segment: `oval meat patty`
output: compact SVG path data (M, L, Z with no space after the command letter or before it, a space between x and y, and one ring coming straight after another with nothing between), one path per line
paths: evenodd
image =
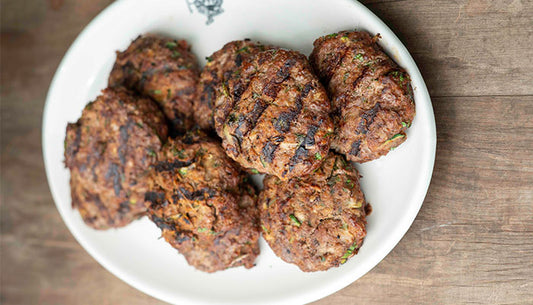
M365 228L366 222L365 217L370 210L360 189L358 172L342 156L331 152L322 165L315 173L304 178L294 178L284 182L273 176L268 176L264 181L264 188L259 198L263 236L276 255L285 261L296 265L303 271L307 272L323 270L338 266L357 253L363 242L366 232Z
M246 175L233 160L229 159L218 142L210 141L188 144L178 140L169 140L158 156L158 162L154 165L152 187L146 199L152 202L149 208L149 217L162 231L162 236L187 259L189 264L204 272L213 272L237 266L253 267L255 259L259 252L258 240L259 236L258 221L258 214L255 189L248 183ZM197 135L187 139L196 139Z
M343 31L338 33L318 38L314 43L314 49L310 57L311 63L328 90L333 108L333 117L336 128L336 135L332 142L332 148L341 153L345 154L349 160L359 162L367 162L383 156L406 140L405 130L410 126L415 114L415 105L409 75L385 54L377 43L379 35L373 37L365 32L357 32Z
M70 182L73 207L78 209L84 221L90 226L96 229L104 229L124 226L146 213L144 199L147 188L147 173L151 164L156 161L156 152L160 150L162 143L161 139L167 139L167 128L164 116L155 103L147 98L141 98L122 88L103 90L101 95L86 106L80 119L75 123L68 123L65 142L65 164L70 170L71 177Z
M307 175L319 166L327 154L333 132L333 125L329 116L330 104L326 92L314 74L305 56L295 51L279 49L271 49L259 53L250 60L243 62L241 67L228 82L228 86L223 85L222 94L215 104L215 128L222 141L227 154L246 168L254 168L259 172L274 175L282 179Z
M148 96L157 101L176 130L183 132L192 127L193 103L196 96L196 89L199 73L199 68L196 58L185 40L175 40L152 35L137 37L124 52L117 52L117 58L109 78L109 87L124 86L136 90L142 94Z
M198 98L195 100L194 109L194 114L195 120L200 127L205 130L214 129L213 114L214 105L217 95L219 94L223 83L227 86L226 82L234 73L238 73L238 70L241 66L243 61L249 59L254 56L259 52L272 47L266 47L258 43L246 39L244 40L233 41L226 44L220 49L207 58L207 63L201 73L197 89Z

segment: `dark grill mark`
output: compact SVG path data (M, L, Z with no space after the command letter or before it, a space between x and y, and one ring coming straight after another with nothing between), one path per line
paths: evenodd
M202 103L206 104L207 105L209 109L213 109L215 96L215 90L214 88L216 84L216 82L209 82L205 84L202 97L201 99Z
M111 163L107 172L105 176L106 180L112 179L113 186L115 194L115 195L119 196L121 188L120 182L121 179L118 165L114 163Z
M131 208L130 203L129 201L124 201L120 203L118 210L118 212L121 217L130 212Z
M369 127L372 123L380 109L380 104L376 103L374 107L369 110L366 111L362 114L360 123L358 124L357 131L359 133L366 134L368 131Z
M275 83L279 84L285 81L290 75L290 70L292 66L296 63L295 59L292 58L287 60L281 68L277 71L276 76L273 80Z
M241 54L239 53L238 53L235 59L235 63L236 67L240 67L242 65L242 61L243 59Z
M335 55L332 59L325 63L325 73L326 83L330 83L329 82L336 70L337 71L343 60L347 55L347 54L350 50L347 46L343 46L343 47L333 51ZM338 56L340 55L342 50L342 55Z
M268 163L271 163L274 157L275 153L279 146L279 144L274 144L271 142L269 142L263 147L262 152L262 156L264 161Z
M159 217L154 214L150 214L150 217L153 222L162 230L169 230L173 231L174 229L174 227L165 222L164 219Z
M182 187L179 187L178 190L179 192L176 194L178 199L185 199L183 198L193 201L198 201L211 198L215 196L216 192L212 189L208 188L204 188L191 192L186 189Z
M183 232L177 232L175 240L178 244L180 244L187 241L191 239L188 235Z
M275 99L281 87L280 84L289 78L290 74L290 70L297 60L291 58L284 63L282 67L278 70L275 77L271 79L267 85L263 88L263 94L267 95L273 99Z
M239 100L240 100L242 95L246 90L248 87L250 83L248 80L244 85L242 82L238 82L234 87L233 94L233 99L235 105Z
M315 143L314 137L317 131L319 126L324 122L321 120L318 126L313 125L309 127L308 131L305 137L302 141L299 146L296 150L294 155L291 158L289 164L289 173L294 169L296 163L302 162L300 161L308 156L308 151Z
M356 140L358 141L353 142L351 147L351 151L350 149L349 154L356 156L359 154L360 150L360 148L361 140Z
M160 204L163 200L164 202L165 197L164 193L162 193L150 191L145 193L145 201L148 201L153 203L154 204Z
M313 86L309 83L307 83L302 90L299 95L295 98L296 109L281 114L274 124L277 131L284 133L288 132L291 123L300 113L302 109L303 105L303 99L305 99L313 88Z
M159 172L169 171L173 171L180 168L189 166L190 165L196 161L193 159L191 160L185 161L175 160L171 162L166 161L158 162L155 166L155 170Z
M128 121L127 125L122 125L119 129L119 141L118 154L121 164L125 164L126 160L125 161L125 156L127 149L127 143L129 139L129 137L128 130L133 122L132 121Z
M65 154L67 162L67 167L68 165L68 160L72 157L78 152L81 140L81 128L79 124L77 123L73 123L75 124L70 124L68 125L68 129L76 128L75 129L75 136L72 142L68 141Z
M269 105L260 100L255 102L253 110L247 116L245 115L241 116L239 120L237 129L235 131L236 136L241 140L243 136L248 134L252 130L256 127L257 122L268 106Z
M356 78L352 84L353 88L356 88L357 86L363 78L367 75L370 70L368 67L365 67L359 76Z

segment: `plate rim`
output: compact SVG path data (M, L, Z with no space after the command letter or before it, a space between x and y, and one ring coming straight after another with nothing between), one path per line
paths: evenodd
M380 33L386 33L390 39L394 40L399 52L403 53L402 57L412 68L414 73L421 78L416 88L428 103L425 115L428 119L430 139L428 157L424 173L422 191L416 193L412 201L416 203L408 209L400 226L401 230L396 231L389 235L384 247L362 268L360 274L340 276L320 289L301 295L290 296L282 299L271 300L267 302L259 300L257 304L291 304L312 302L328 296L346 287L365 275L376 266L396 247L412 225L422 206L427 195L434 168L437 140L435 118L430 95L421 73L416 63L403 43L391 29L377 16L368 8L356 0L337 0L341 2L347 2L358 7L357 9L368 15L381 28ZM72 54L90 31L98 25L99 21L120 7L127 0L120 0L112 3L106 7L95 17L91 20L77 36L64 55L54 74L48 90L42 116L42 127L41 142L47 182L55 204L65 224L78 243L103 267L124 282L138 290L160 300L171 303L176 302L184 303L207 304L212 302L199 298L184 298L177 294L171 295L131 278L96 250L75 228L67 215L59 205L60 195L56 193L51 175L52 171L46 146L47 140L46 134L52 94L60 76Z

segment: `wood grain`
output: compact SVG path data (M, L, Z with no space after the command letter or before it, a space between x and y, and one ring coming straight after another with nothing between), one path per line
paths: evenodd
M526 0L431 0L368 0L363 2L392 28L407 46L422 71L432 95L438 131L438 144L434 175L426 200L412 227L395 249L376 267L361 279L342 290L314 304L533 304L533 48L533 2ZM79 1L71 0L1 0L0 105L1 142L0 199L0 304L162 304L156 300L130 287L97 264L73 238L59 216L48 189L41 153L41 119L46 93L54 72L68 47L87 23L112 1L108 0Z

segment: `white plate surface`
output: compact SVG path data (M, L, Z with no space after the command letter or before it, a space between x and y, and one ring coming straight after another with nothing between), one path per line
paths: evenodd
M436 144L435 122L429 95L418 68L404 46L385 24L358 2L346 0L265 0L261 1L227 0L222 4L223 13L214 17L214 22L206 26L206 17L198 12L192 3L192 14L185 0L122 0L114 3L97 16L78 37L62 60L49 89L43 118L43 151L48 180L56 205L66 224L79 243L101 264L115 275L143 292L170 303L281 304L307 303L326 296L352 283L377 265L396 245L411 225L423 202L432 174ZM302 273L296 266L287 264L276 257L263 240L257 266L248 270L241 267L211 274L200 272L187 265L186 260L160 238L160 230L145 217L122 229L97 231L86 226L77 212L71 208L68 170L64 168L63 146L66 124L78 120L84 106L98 95L100 90L104 88L115 57L115 50L124 50L138 34L152 32L189 40L198 59L204 64L204 58L231 40L249 38L294 49L309 55L314 40L319 36L346 29L359 29L382 34L381 46L411 75L415 96L417 114L405 143L385 157L357 167L363 176L361 183L367 199L373 206L373 212L368 219L367 236L359 253L342 266L324 272Z

